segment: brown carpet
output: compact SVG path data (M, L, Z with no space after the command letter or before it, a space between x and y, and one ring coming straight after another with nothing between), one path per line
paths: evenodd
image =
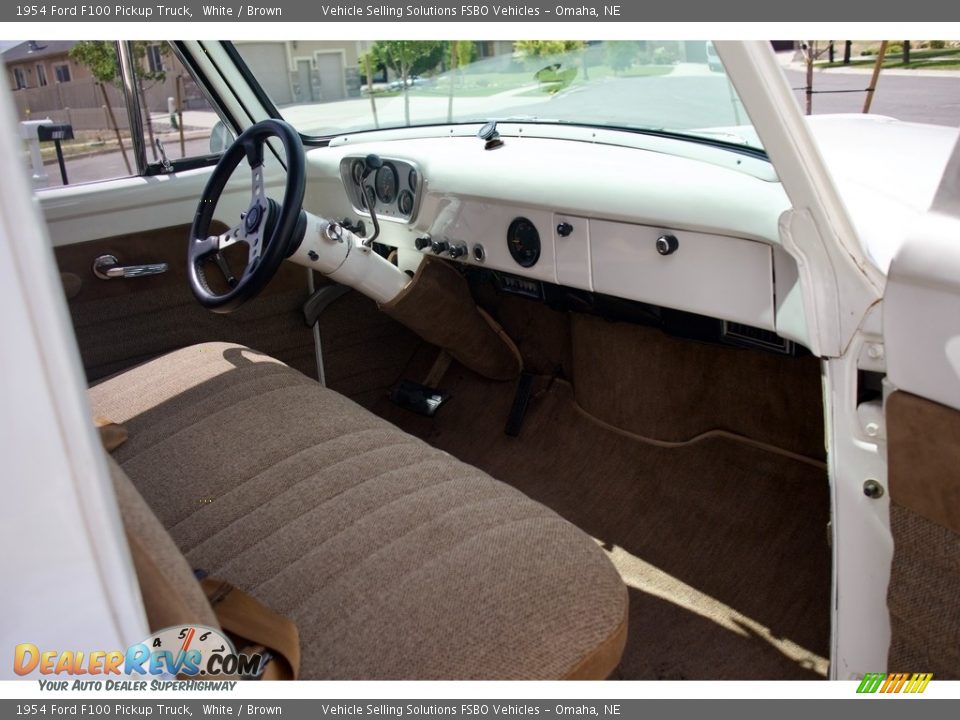
M726 430L814 458L824 457L819 365L815 357L792 358L671 338L655 329L551 310L542 304L479 289L476 298L517 343L529 371L537 373L536 391L518 439L503 433L517 383L485 380L454 362L439 385L452 393L452 400L431 420L395 407L386 398L386 389L401 377L423 382L438 352L377 310L373 303L353 293L336 302L321 319L329 385L415 435L514 486L560 513L601 542L631 588L630 637L619 675L628 679L794 679L824 677L829 653L830 553L827 542L829 499L826 471L821 467L724 438L712 438L673 449L639 441L623 430L668 441L684 441L704 431ZM578 401L608 425L585 415Z
M511 484L557 511L601 542L630 586L631 595L630 638L619 673L626 679L798 679L824 676L829 637L830 557L826 539L829 505L825 470L727 439L709 439L676 449L659 448L605 428L577 409L570 384L541 377L519 438L503 434L515 384L487 381L454 363L441 384L454 397L433 420L414 415L381 399L373 410L408 431ZM414 379L423 369L423 358L409 374Z

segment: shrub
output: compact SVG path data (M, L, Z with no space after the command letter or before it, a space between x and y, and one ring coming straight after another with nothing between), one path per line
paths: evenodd
M638 56L640 47L637 42L629 41L612 41L607 43L605 49L607 64L615 71L623 71L635 64Z
M668 47L662 46L654 49L652 56L653 64L658 65L672 65L679 61L679 53L674 47Z

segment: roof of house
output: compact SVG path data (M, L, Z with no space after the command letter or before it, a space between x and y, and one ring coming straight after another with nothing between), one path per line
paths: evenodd
M20 62L65 54L75 45L77 41L26 41L12 46L0 52L2 56L4 63L8 64L16 62Z

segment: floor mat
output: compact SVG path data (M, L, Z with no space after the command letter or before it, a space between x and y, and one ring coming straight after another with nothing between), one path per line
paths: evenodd
M441 385L453 395L434 420L414 415L381 399L372 410L404 429L503 480L549 506L601 542L629 585L631 605L629 640L619 674L625 679L795 679L824 677L827 667L829 635L830 559L826 530L830 506L825 469L724 438L711 438L677 448L656 447L601 426L577 408L570 384L540 377L519 438L502 433L513 399L514 384L485 381L454 363Z

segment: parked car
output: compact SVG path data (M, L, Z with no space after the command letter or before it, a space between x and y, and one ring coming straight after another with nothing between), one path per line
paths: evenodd
M230 42L178 41L172 47L219 113L216 156L152 163L134 111L133 176L37 191L15 171L0 196L0 296L8 310L0 398L5 547L4 640L18 647L12 677L38 677L43 651L147 648L145 658L197 636L197 671L220 672L226 631L257 677L400 679L850 679L888 669L957 678L960 504L960 152L957 129L865 116L802 117L768 42L709 42L707 64L643 65L652 45L607 53L603 43L571 49L562 66L581 67L585 51L598 61L557 95L542 93L523 64L456 80L450 95L366 98L277 109ZM0 147L7 158L21 151L5 94ZM234 601L246 607L246 622L228 611Z
M709 69L713 72L723 72L723 65L718 55L715 47L711 41L706 41L705 46L706 46L707 64Z
M404 86L409 87L422 87L430 84L430 79L418 76L412 76L405 79L401 78L395 79L388 84L388 88L391 90L398 90L403 89Z

